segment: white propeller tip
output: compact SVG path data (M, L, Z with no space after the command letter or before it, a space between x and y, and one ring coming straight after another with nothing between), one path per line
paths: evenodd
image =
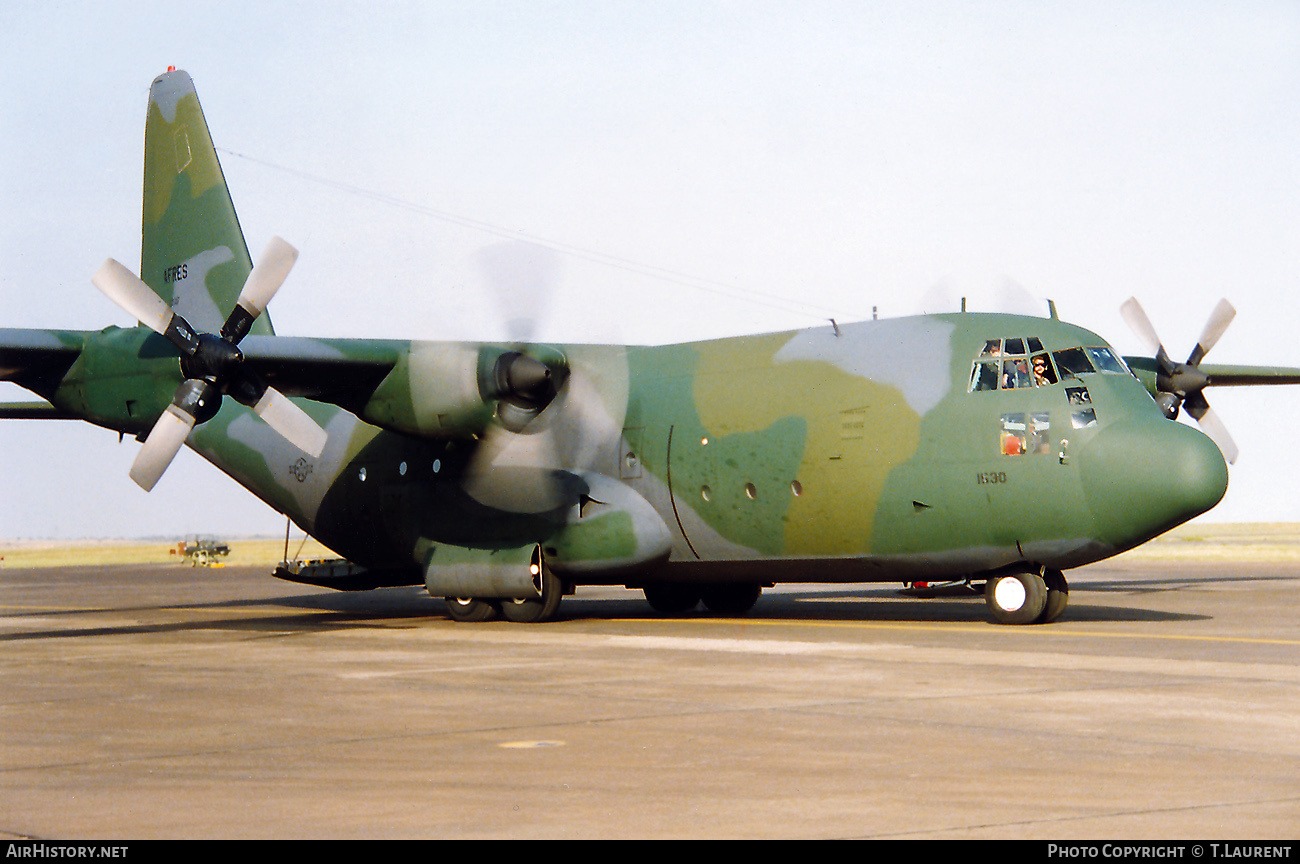
M114 259L108 258L91 277L92 284L122 309L133 315L140 322L159 334L164 334L173 315L172 311L160 297L131 271Z
M281 435L301 450L314 458L319 457L327 441L328 435L307 413L273 388L267 388L261 399L253 407L254 412Z
M195 424L194 418L174 405L169 405L155 423L130 469L129 476L146 492L151 491L171 463Z

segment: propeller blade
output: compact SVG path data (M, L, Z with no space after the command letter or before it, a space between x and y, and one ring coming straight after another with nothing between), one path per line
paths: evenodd
M578 472L591 470L601 464L617 464L618 454L615 450L622 434L627 402L625 362L621 370L616 358L602 358L602 363L583 362L579 356L571 372L557 399L563 406L548 429L557 439L556 449L562 464L570 470Z
M263 312L270 301L285 281L299 254L295 248L278 236L273 236L247 278L236 305L221 330L222 337L236 344L246 335L253 322Z
M1132 331L1145 342L1154 357L1164 351L1161 341L1149 319L1140 304L1135 297L1131 297L1121 305L1120 310L1122 316Z
M151 490L170 464L195 425L195 417L174 404L170 404L159 417L146 439L129 472L131 478L146 492Z
M174 314L168 305L141 280L125 266L111 258L106 260L91 278L92 283L114 303L158 334L164 334Z
M521 513L545 513L578 503L586 485L579 475L590 470L616 470L628 398L628 369L625 349L617 346L572 346L568 351L564 380L546 408L522 426L494 425L479 446L466 471L464 488L471 497L501 511Z
M547 247L524 241L509 241L484 248L477 255L479 267L498 305L501 317L506 323L508 341L517 344L532 342L548 305L553 302L560 273L559 257L555 251Z
M1202 431L1218 445L1228 463L1234 464L1239 454L1238 448L1225 426L1215 411L1207 403L1194 409L1188 406L1188 413L1194 417Z
M552 512L566 503L566 475L558 464L555 435L544 423L534 420L532 432L520 433L511 432L502 427L494 427L479 444L467 468L463 484L466 493L481 503L504 512L525 514Z
M268 387L258 401L251 406L257 415L283 437L303 451L314 457L319 457L327 440L327 432L303 410L274 388Z
M1214 346L1221 337L1235 316L1237 310L1225 299L1221 299L1211 314L1210 318L1207 322L1198 342L1188 359L1188 365L1195 366L1199 364L1203 358Z
M199 342L198 337L185 319L175 313L151 288L128 269L112 258L105 261L92 277L91 282L113 302L155 332L167 338L187 355L192 355L197 349Z

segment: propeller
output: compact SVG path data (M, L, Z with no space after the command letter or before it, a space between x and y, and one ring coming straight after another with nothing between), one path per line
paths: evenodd
M464 480L465 491L476 500L501 511L517 513L548 513L578 504L587 488L579 475L617 462L616 449L622 433L627 403L628 375L626 353L621 346L570 346L563 355L544 346L525 346L538 352L538 359L523 355L523 361L504 353L497 366L543 363L553 370L545 400L527 408L515 392L497 392L498 411L468 465Z
M489 292L505 325L509 340L515 344L529 343L533 340L548 307L553 303L560 272L560 262L555 251L547 247L521 240L499 243L481 249L476 256L476 262L489 288Z
M299 253L280 237L273 237L248 276L236 304L218 334L198 333L142 280L111 257L95 273L91 282L114 302L146 326L166 338L179 350L185 380L177 387L172 400L151 429L130 471L131 478L147 491L152 490L194 427L216 415L224 394L249 407L273 429L304 452L318 457L324 446L327 434L313 419L281 393L265 384L255 372L244 365L244 357L237 347L286 278Z
M553 295L559 272L558 258L552 250L535 244L511 242L484 249L477 257L484 277L507 319L512 344L479 379L483 398L497 403L496 413L467 466L462 487L478 502L509 513L548 513L577 504L587 489L579 474L592 469L620 438L627 401L627 367L624 349L608 346L575 346L564 350L528 342Z
M1206 400L1203 391L1210 382L1208 376L1199 369L1201 361L1220 339L1236 314L1236 310L1226 299L1220 300L1214 309L1186 363L1177 363L1170 358L1150 321L1136 298L1129 298L1121 307L1121 314L1135 334L1144 341L1155 356L1158 368L1156 383L1159 394L1157 401L1170 419L1176 419L1180 406L1193 417L1206 435L1217 443L1229 464L1235 462L1239 451L1225 426Z

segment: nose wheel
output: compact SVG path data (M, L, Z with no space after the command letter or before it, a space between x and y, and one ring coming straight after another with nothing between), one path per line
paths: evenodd
M1068 585L1061 571L1048 568L1032 570L1027 568L991 577L985 587L986 604L994 620L1003 624L1020 624L1049 623L1057 619L1068 605Z

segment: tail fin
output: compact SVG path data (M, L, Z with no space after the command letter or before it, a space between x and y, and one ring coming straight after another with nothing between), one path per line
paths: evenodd
M217 332L233 308L252 265L234 207L190 75L175 69L156 78L151 86L145 136L144 189L141 278L178 313L201 332ZM254 324L252 333L271 334L269 319L264 313Z

